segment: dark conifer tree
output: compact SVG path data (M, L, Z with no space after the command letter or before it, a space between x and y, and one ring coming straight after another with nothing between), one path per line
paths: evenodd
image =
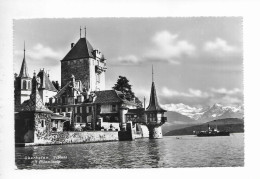
M125 77L123 76L119 76L119 77L116 84L112 87L114 90L121 91L125 96L127 100L131 101L135 101L138 105L138 107L142 107L142 102L137 98L132 90L132 85L129 84L129 80Z

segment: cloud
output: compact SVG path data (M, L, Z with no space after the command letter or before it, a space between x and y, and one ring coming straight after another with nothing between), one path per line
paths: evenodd
M140 100L144 97L149 98L150 96L150 89L140 88L140 87L133 90L134 91L136 96L140 98Z
M66 53L64 51L60 50L55 50L47 46L41 45L43 44L38 43L30 49L27 49L26 52L26 59L28 64L42 66L56 66L60 64L60 60L64 57ZM21 59L23 55L23 52L21 51L15 51L14 53L16 57L17 58Z
M162 32L157 32L152 38L153 47L145 52L144 57L145 59L155 61L164 61L169 62L173 64L177 64L181 63L179 61L181 57L188 56L192 56L195 52L195 46L189 42L185 40L180 40L178 34L171 34L170 32L166 31L160 31Z
M230 89L222 88L211 88L207 91L203 91L198 89L189 88L188 90L184 91L178 91L170 89L166 87L163 87L161 91L161 97L163 104L170 103L182 103L194 106L205 106L212 105L216 103L221 103L221 104L234 106L243 104L243 92L241 89L237 88Z
M215 88L211 88L211 90L213 93L224 94L232 95L240 93L242 93L242 90L238 88L233 88L235 89L228 90L225 88L221 88L217 89Z
M136 56L132 55L128 55L126 56L122 56L124 57L119 56L118 59L119 62L123 64L129 65L133 64L131 65L135 64L139 64L140 62L140 58L139 60Z
M222 88L217 89L215 88L211 88L210 91L211 93L209 101L209 104L219 103L227 105L239 105L243 104L243 91L241 89L237 88L230 89Z
M224 96L220 98L218 98L214 97L210 98L209 103L210 104L220 103L224 105L229 105L233 106L242 105L243 103L243 98L238 97L234 96L230 96L226 95L227 96Z
M53 59L57 60L61 60L65 53L60 50L54 50L51 48L47 46L42 45L42 44L39 43L35 45L28 53L28 55L31 59L36 60Z
M120 63L128 65L133 64L131 65L136 64L144 63L148 61L158 62L168 62L168 63L177 65L180 64L180 59L183 57L189 57L195 54L195 50L196 50L195 46L189 42L188 41L179 39L179 38L178 34L171 34L170 32L166 31L162 31L155 33L151 38L152 45L149 49L145 49L143 53L138 57L134 55L131 55L121 56L117 58Z
M229 54L230 55L235 54L240 51L238 49L238 48L234 46L229 45L226 41L220 38L217 38L213 41L211 41L205 42L203 49L205 51L214 55L218 55L221 56Z
M208 93L204 92L200 91L202 90L195 89L191 89L193 88L188 89L188 92L181 92L169 89L170 88L164 87L162 89L162 95L165 96L171 97L175 96L188 97L193 97L204 98L208 97Z

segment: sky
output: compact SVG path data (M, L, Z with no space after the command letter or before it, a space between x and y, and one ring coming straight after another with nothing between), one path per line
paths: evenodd
M49 71L50 79L60 81L61 66L60 61L69 52L71 43L75 43L79 40L80 34L80 25L83 29L86 25L86 37L95 49L99 49L105 56L107 60L106 85L106 89L110 89L116 82L119 75L126 76L129 80L134 92L139 99L143 100L143 97L149 98L152 79L151 71L153 64L154 72L154 79L159 100L161 104L177 104L181 103L196 107L201 107L211 105L218 103L234 106L243 104L243 34L242 27L243 19L240 17L220 17L162 18L89 18L67 19L39 19L13 20L14 56L13 62L14 66L14 73L19 73L23 57L24 40L26 48L26 60L30 75L33 76L34 69L37 72L43 68ZM84 29L81 36L84 36Z

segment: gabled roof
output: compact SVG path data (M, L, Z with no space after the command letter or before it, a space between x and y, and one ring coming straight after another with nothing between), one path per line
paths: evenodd
M68 87L71 87L75 90L80 94L83 94L83 92L81 92L78 88L74 87L73 88L73 84L72 81L69 81L54 97L55 98L60 98L58 97L62 96L62 93L63 95L66 91Z
M48 109L44 104L39 93L38 89L36 87L36 90L35 88L30 96L30 99L26 101L23 103L22 104L19 110L19 112L25 112L23 111L34 112L39 112L54 113Z
M25 58L25 56L24 56L22 64L19 75L18 77L29 78L28 70Z
M86 38L84 37L85 38L80 38L78 41L68 53L62 60L62 61L66 61L71 60L85 58L92 57L93 59L93 53L92 55L93 49L93 47L92 46Z
M152 82L152 84L150 98L149 104L147 108L146 109L147 112L154 112L156 111L161 112L165 112L167 111L162 108L161 107L158 102L156 91L154 82Z
M43 89L51 91L57 92L57 90L54 86L50 80L48 76L44 70L40 70L40 71L37 76L40 77L41 81L39 88L40 89L42 88Z
M95 101L94 102L94 103L99 104L103 104L116 103L120 103L120 102L125 104L137 106L137 104L122 98L120 96L124 95L123 94L121 91L113 90L106 90L102 91L95 91L96 97Z
M105 90L103 91L95 91L96 97L95 101L93 102L96 103L100 104L105 103L112 103L123 102L123 99L122 99L118 96L121 92L114 90Z

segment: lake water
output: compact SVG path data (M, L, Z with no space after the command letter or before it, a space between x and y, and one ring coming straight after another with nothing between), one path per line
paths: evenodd
M174 167L233 167L244 166L244 133L237 133L229 136L211 137L181 136L166 136L162 139L158 139L150 140L146 138L133 141L128 141L97 143L63 145L44 146L19 147L15 148L16 164L19 169L35 169L70 168L156 168L161 167L165 168Z

